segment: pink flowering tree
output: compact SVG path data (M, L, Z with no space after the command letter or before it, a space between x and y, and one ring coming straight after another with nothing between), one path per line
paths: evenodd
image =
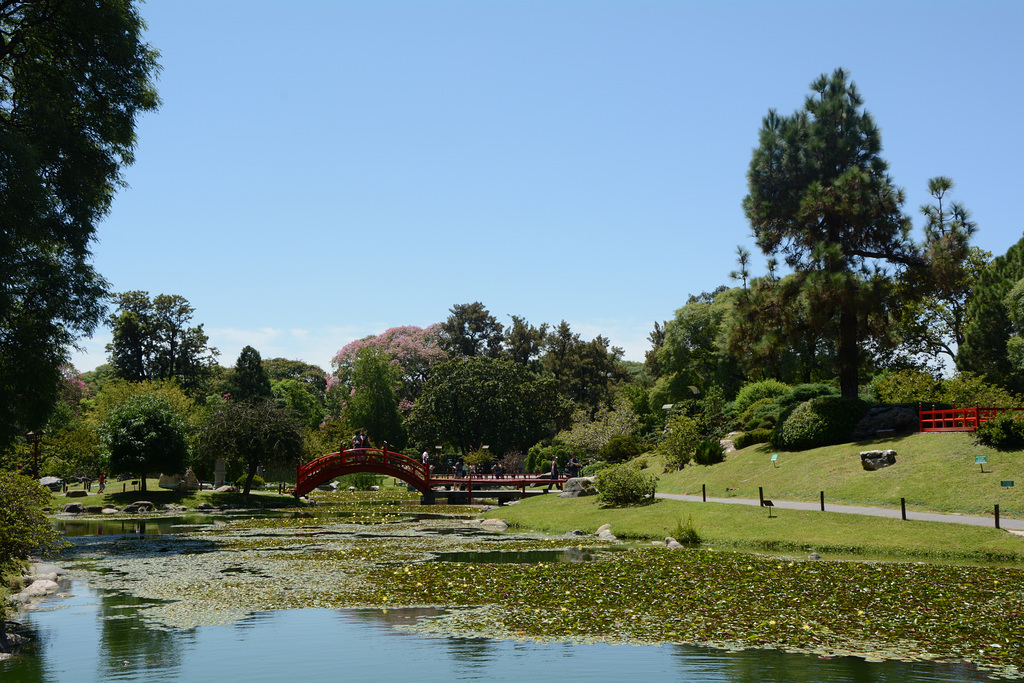
M329 380L329 389L345 387L345 393L350 394L359 388L352 386L352 375L358 355L363 348L371 348L385 354L396 369L400 384L396 391L401 412L407 416L415 401L423 391L431 365L447 359L448 355L440 346L440 323L424 328L413 326L403 326L390 328L380 335L368 337L351 342L338 351L332 360L333 375Z

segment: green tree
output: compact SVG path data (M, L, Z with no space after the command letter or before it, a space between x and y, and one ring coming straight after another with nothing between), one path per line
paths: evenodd
M559 392L565 400L594 414L602 407L612 403L613 390L617 383L628 374L620 361L624 351L620 348L611 346L608 339L600 335L589 342L583 341L579 334L572 332L570 325L564 320L548 334L542 362L544 372L554 379Z
M141 491L146 491L146 478L148 474L182 472L188 452L188 435L185 420L164 396L157 393L150 393L132 396L118 405L110 414L104 426L103 437L110 454L110 462L113 472L129 472L141 477Z
M450 310L450 316L442 325L439 333L441 346L448 354L455 356L475 357L479 356L496 357L501 353L503 338L503 326L479 301L469 304L456 304Z
M736 291L722 286L712 292L705 292L698 296L690 296L686 305L676 311L675 317L666 323L657 362L663 376L668 377L668 384L674 388L671 402L693 397L689 386L695 386L703 391L713 385L723 386L731 395L737 389L743 376L736 360L728 354L725 342L728 322L732 318Z
M902 213L903 191L894 186L881 153L881 135L873 120L863 108L861 96L842 68L829 76L824 74L813 82L803 110L785 118L772 109L762 122L758 148L754 150L748 174L749 192L742 203L760 249L767 255L782 255L798 277L802 290L812 294L814 310L829 316L821 322L836 338L837 369L843 397L857 397L865 317L887 300L879 295L879 281L869 276L877 264L919 265L922 260L909 236L910 222Z
M309 390L307 384L295 379L271 380L271 393L274 399L291 409L298 419L307 427L311 429L318 429L325 417L324 405L317 402Z
M548 328L548 323L543 323L539 328L530 324L523 318L513 315L511 325L505 330L504 343L504 355L510 359L535 371L540 369L539 357L543 351Z
M658 450L665 455L667 464L674 465L678 468L682 468L692 460L698 444L701 440L696 422L685 414L678 414L669 419L666 427L664 436L658 446Z
M977 229L966 206L958 202L945 203L946 195L953 189L953 181L945 176L929 179L928 190L935 202L921 207L921 212L925 217L923 249L929 268L905 270L899 281L901 298L905 303L895 309L902 337L903 352L910 355L921 354L933 360L938 360L944 356L955 365L959 346L965 342L968 302L981 274L993 256L989 252L970 246L969 241Z
M440 444L452 444L465 455L486 444L495 455L515 450L525 452L530 445L551 434L548 425L559 417L564 408L550 379L538 378L521 366L506 359L482 357L460 357L435 365L420 398L414 407L408 422L411 437L418 446L431 447Z
M234 369L229 378L230 393L233 400L243 402L254 402L264 400L271 397L271 385L269 376L263 365L259 351L248 345L241 350Z
M47 553L57 550L64 545L62 537L48 518L44 509L52 504L51 492L28 477L0 470L0 574L15 570L20 562L32 553ZM5 622L0 611L0 627Z
M314 399L323 407L326 398L327 384L327 374L321 367L300 361L281 358L274 358L263 361L263 366L266 370L271 381L280 380L294 380L300 383Z
M293 464L303 457L304 447L302 428L290 410L271 399L252 402L227 401L213 410L199 430L197 449L202 456L209 460L223 457L230 463L243 469L246 475L243 491L246 495L250 492L253 480L259 467L277 464Z
M571 447L582 451L592 457L597 456L615 436L630 437L635 436L641 424L628 399L624 397L617 400L612 410L602 406L593 416L586 409L577 409L572 416L572 425L569 429L559 432L556 438Z
M159 380L177 380L187 392L196 392L202 390L209 378L219 352L208 345L208 338L201 325L189 327L194 309L182 296L161 294L151 299L145 291L129 291L115 296L119 312L109 315L108 322L112 330L112 341L106 346L110 362L117 376L128 381Z
M398 451L405 447L407 437L399 407L397 393L400 381L398 368L387 354L375 348L367 346L361 349L356 356L351 375L351 393L344 412L348 424L366 429L374 443L379 444L385 441Z
M1010 362L1008 347L1011 338L1015 333L1020 335L1024 330L1014 327L1006 301L1016 284L1024 277L1024 237L1003 255L995 258L980 274L968 301L966 314L967 322L963 342L958 349L957 362L958 369L981 375L987 380L1018 393L1024 391L1024 368L1019 369Z
M158 105L152 80L157 70L156 52L142 42L143 23L131 1L101 0L94 2L12 0L0 3L0 221L4 236L0 244L0 450L6 448L25 431L42 427L54 403L61 369L76 338L90 334L101 320L107 284L91 266L91 247L98 223L108 214L116 189L123 185L121 168L133 162L135 119Z

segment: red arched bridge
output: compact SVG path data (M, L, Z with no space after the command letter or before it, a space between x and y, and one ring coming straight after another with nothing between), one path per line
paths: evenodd
M296 497L303 496L320 485L340 476L360 472L370 472L398 478L426 495L431 491L432 485L430 468L413 458L387 449L361 448L327 454L297 467L296 485L293 492Z
M474 489L481 495L480 488L512 487L524 494L527 486L557 485L559 489L568 478L562 477L552 480L548 474L484 475L479 474L462 476L439 476L434 474L431 467L416 459L398 452L390 451L386 448L380 449L373 448L351 449L327 454L297 467L296 484L292 492L297 497L301 497L323 484L337 477L358 472L370 472L400 479L419 491L431 503L435 495L441 495L434 487L444 487L451 491L461 488L471 502Z

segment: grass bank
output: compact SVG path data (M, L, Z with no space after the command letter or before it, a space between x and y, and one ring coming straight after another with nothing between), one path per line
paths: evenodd
M506 519L512 526L560 535L576 529L592 534L603 524L610 524L614 534L621 539L658 540L675 535L677 526L692 524L703 542L710 547L804 555L814 550L826 557L833 555L883 556L898 559L921 559L1024 564L1024 538L996 529L941 523L858 516L831 512L779 510L770 519L765 509L740 505L684 502L660 499L649 505L625 508L605 508L593 497L565 499L552 495L527 499L518 504L489 511L485 516Z
M795 452L779 452L774 464L770 459L775 451L765 444L753 446L727 455L725 462L711 466L689 466L678 472L663 473L660 458L649 457L650 469L660 476L658 491L699 495L704 484L710 497L757 498L759 486L772 499L816 501L821 491L825 492L826 502L899 508L901 498L905 498L909 508L925 511L983 515L992 511L995 504L1000 504L1000 515L1024 519L1024 455L1020 452L1002 452L975 444L970 433L920 433L892 439L857 442ZM872 449L897 451L896 465L873 472L865 471L861 466L859 452ZM976 456L984 456L988 461L983 467L975 463ZM1003 487L1000 482L1016 480L1014 487Z
M300 505L293 496L286 494L280 495L273 491L253 491L247 496L240 493L218 493L211 490L181 492L159 488L157 479L147 479L147 491L132 489L130 482L109 482L104 494L97 493L97 486L94 481L91 492L84 496L68 497L64 492L53 492L51 508L58 511L67 503L79 503L89 506L109 504L119 508L138 501L150 501L158 508L166 504L176 504L193 510L204 502L216 506L253 507L287 507ZM81 486L74 486L71 490L81 490Z
M815 501L824 490L827 503L898 508L903 497L911 510L987 515L998 502L1002 516L1024 518L1024 480L1003 488L1002 481L1014 480L1024 462L1022 452L1001 452L975 444L970 433L938 433L837 445L798 452L779 452L776 462L770 459L775 450L761 444L728 454L724 463L666 472L661 458L650 453L637 459L659 478L658 492L700 495L703 485L711 497L758 498L758 486L772 499ZM487 515L505 518L513 525L557 534L576 529L591 532L607 522L619 538L662 539L690 520L702 539L711 546L744 550L879 556L914 559L933 559L1016 563L1024 561L1024 539L1000 530L940 523L868 517L816 511L776 510L777 518L769 519L764 508L662 500L648 506L618 509L602 508L595 498L562 499L552 496L530 499ZM872 449L897 451L896 465L872 472L862 469L859 452ZM976 456L985 456L985 466L975 463Z

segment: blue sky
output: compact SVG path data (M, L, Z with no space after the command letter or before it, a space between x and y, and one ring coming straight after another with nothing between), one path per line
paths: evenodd
M957 182L953 197L969 206L980 228L974 243L999 255L1021 238L1024 137L1021 130L1024 4L1016 1L704 2L522 0L506 1L151 0L141 6L149 42L160 51L162 108L139 119L136 159L94 246L95 264L114 289L184 295L228 366L247 343L266 357L298 359L329 369L332 355L349 341L399 325L424 326L445 320L452 305L480 301L504 324L515 314L536 325L565 320L588 340L601 333L633 360L642 360L654 322L670 319L689 296L729 283L738 244L755 252L753 272L764 269L742 211L746 174L762 118L773 107L786 115L801 107L812 79L841 65L851 73L882 131L885 156L917 227L929 177L946 174ZM105 362L109 330L103 327L72 359L83 372Z

